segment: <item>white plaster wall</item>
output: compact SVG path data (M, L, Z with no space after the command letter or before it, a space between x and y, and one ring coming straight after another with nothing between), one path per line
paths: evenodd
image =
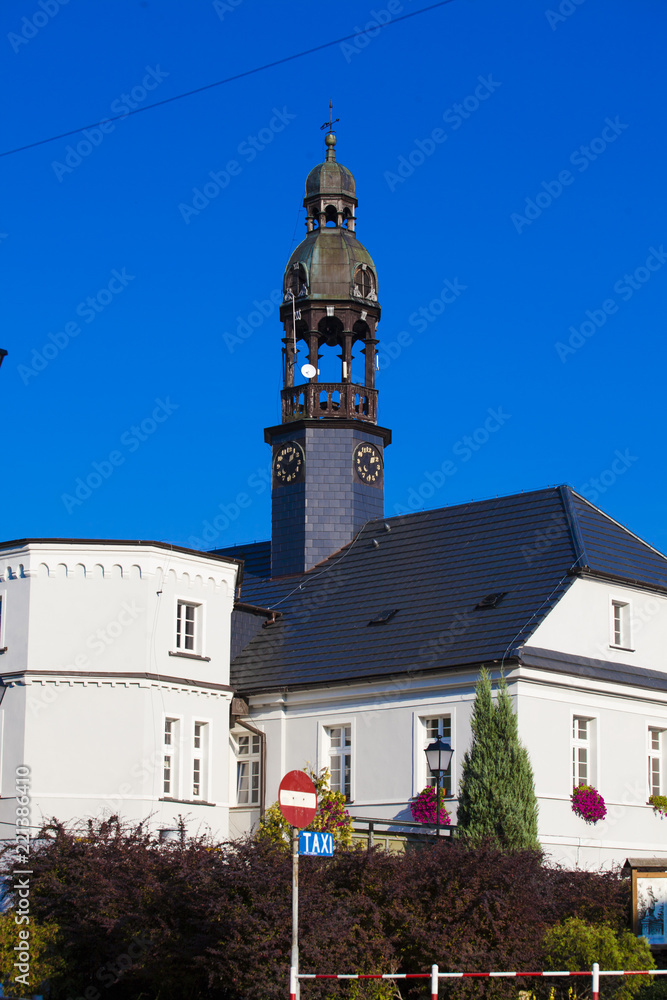
M144 681L94 681L29 677L27 685L13 684L6 692L2 707L5 720L14 720L3 734L2 791L3 821L13 818L13 789L17 765L27 765L31 769L32 817L36 824L53 816L64 822L118 814L126 820L146 820L149 816L153 828L171 824L179 814L189 816L188 827L194 831L206 827L220 837L228 836L229 783L225 755L228 732L230 693L207 692ZM162 764L164 716L180 719L179 770L176 802L164 801ZM203 798L211 806L191 800L194 721L208 723L208 770ZM19 722L24 724L25 736L21 742Z
M555 860L568 865L596 866L622 862L629 856L653 856L665 852L665 825L647 803L647 726L667 726L667 695L635 688L519 666L508 674L508 683L518 717L520 737L530 753L539 805L539 836L546 851ZM321 734L324 725L349 724L353 727L353 778L350 811L353 815L411 819L408 800L423 788L427 777L419 719L447 714L451 715L457 789L464 751L471 745L470 723L476 674L463 673L413 679L399 686L361 685L283 693L274 699L261 695L251 699L252 722L268 734L267 805L276 800L279 781L288 770L326 765ZM590 827L570 810L572 714L596 718L597 760L596 784L607 801L607 820ZM456 822L456 801L447 800L446 806ZM240 828L244 818L240 812L235 821Z
M530 646L565 652L584 657L609 660L616 663L628 663L656 670L667 671L667 597L637 588L609 583L594 579L579 578L575 580L530 638ZM611 644L611 600L619 600L631 604L631 651L614 648Z
M6 604L7 653L3 654L0 669L5 673L16 669L151 672L228 685L229 679L230 618L234 595L236 566L206 557L145 546L116 545L63 547L53 543L35 543L21 553L0 553L0 586L7 591ZM175 652L176 605L179 598L203 605L203 659L168 655ZM20 562L27 579L13 578ZM29 601L29 620L25 629L26 601ZM14 607L22 609L20 618L15 617ZM21 640L16 633L17 628L26 639Z
M350 812L360 816L412 819L407 801L426 785L427 769L423 746L424 730L420 719L450 714L452 721L452 744L455 748L454 769L459 777L463 752L470 741L470 720L476 675L469 673L383 685L379 684L358 685L280 694L273 700L269 695L251 698L252 723L267 733L267 805L276 800L280 780L287 771L310 766L317 770L328 765L324 727L350 724L352 728L352 772ZM447 809L455 814L455 802L447 801Z
M3 594L3 635L7 650L0 658L0 670L7 684L0 712L0 822L13 824L15 771L20 763L32 768L33 821L54 816L66 821L117 813L129 820L151 819L152 826L171 825L178 814L188 815L190 830L208 827L218 836L227 836L230 788L227 755L231 691L205 685L228 685L230 623L237 567L212 558L128 543L108 545L33 543L18 552L0 552L0 590ZM175 652L176 601L180 598L203 604L203 658L168 654ZM179 718L181 737L179 802L162 801L164 716ZM194 721L208 723L208 767L204 797L211 805L191 800ZM130 675L156 674L154 680Z
M21 574L25 571L15 559L4 563L0 560L0 594L2 610L2 620L0 624L0 649L6 649L0 656L0 670L4 672L13 669L20 669L27 661L28 652L29 592L30 580Z
M648 794L647 740L649 725L667 728L667 700L666 696L651 696L645 691L591 681L568 685L565 677L533 673L532 681L518 681L518 705L520 734L530 754L540 806L539 828L541 841L558 859L567 863L590 862L598 851L600 859L622 861L629 855L659 855L665 851L665 825L647 803ZM572 719L575 714L595 719L595 766L589 780L603 795L607 809L606 819L591 826L572 813L570 799L572 782L571 745Z

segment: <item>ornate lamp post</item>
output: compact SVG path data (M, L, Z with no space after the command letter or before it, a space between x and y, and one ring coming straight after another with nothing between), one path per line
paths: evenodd
M444 774L449 768L453 754L453 750L448 742L440 737L425 749L426 756L428 765L432 775L436 777L437 783L436 828L436 834L439 839L440 833L440 808L442 779Z

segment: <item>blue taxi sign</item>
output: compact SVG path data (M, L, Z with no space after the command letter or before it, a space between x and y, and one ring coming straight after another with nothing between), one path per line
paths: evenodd
M299 855L329 857L333 857L333 837L332 833L325 832L305 831L299 831Z

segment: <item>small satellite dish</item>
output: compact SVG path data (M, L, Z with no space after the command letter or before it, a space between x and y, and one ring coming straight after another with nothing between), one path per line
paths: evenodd
M301 373L303 377L309 379L313 377L317 374L317 369L312 364L306 363L301 368Z

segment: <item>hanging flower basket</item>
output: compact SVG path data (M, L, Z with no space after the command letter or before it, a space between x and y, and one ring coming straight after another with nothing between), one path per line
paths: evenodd
M436 825L437 794L435 789L428 785L416 798L411 801L410 807L413 818L416 822L432 825ZM440 825L449 825L451 820L450 816L446 809L441 804L440 813Z
M589 824L593 824L605 818L607 810L603 797L596 789L591 786L585 784L581 784L573 790L571 797L572 810Z
M651 795L648 800L648 804L652 805L654 812L658 813L662 820L667 813L667 796L659 795Z

